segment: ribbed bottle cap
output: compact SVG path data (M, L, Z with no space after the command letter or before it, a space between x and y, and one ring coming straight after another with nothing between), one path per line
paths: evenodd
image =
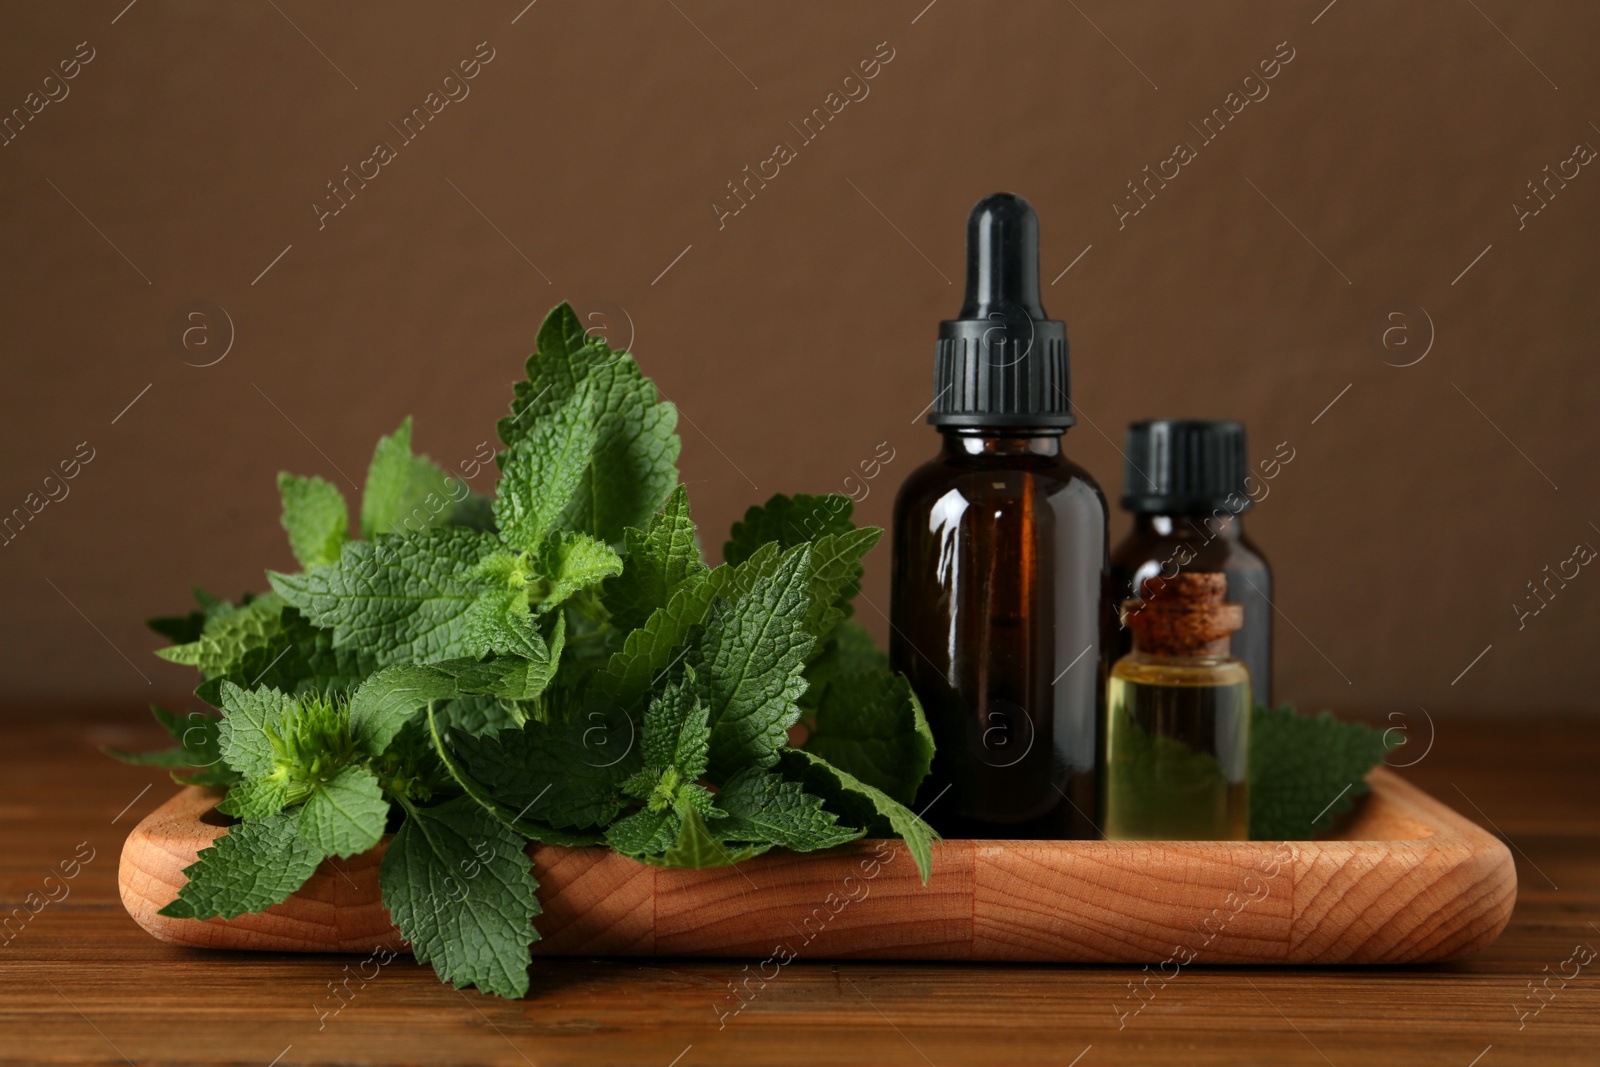
M958 318L941 322L936 351L934 401L927 421L940 427L1071 427L1070 370L1064 323L1047 318L1041 304L1038 268L1039 227L1036 213L1026 199L1009 193L996 193L976 203L968 218L966 294Z
M1146 420L1129 425L1125 441L1126 464L1122 507L1133 512L1178 514L1209 513L1221 506L1238 513L1251 505L1244 483L1248 474L1245 428L1240 422L1228 420Z

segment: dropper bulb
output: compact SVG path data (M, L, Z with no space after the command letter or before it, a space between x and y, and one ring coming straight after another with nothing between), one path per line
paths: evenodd
M1039 247L1039 225L1037 215L1028 200L1014 194L1001 192L978 201L969 215L967 237L967 273L965 299L959 317L963 319L988 319L995 313L1008 318L1020 311L1029 319L1046 319L1041 303L1038 269Z

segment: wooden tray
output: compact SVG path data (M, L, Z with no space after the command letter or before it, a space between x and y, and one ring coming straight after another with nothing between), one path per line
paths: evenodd
M902 842L866 840L820 854L771 853L729 868L688 871L651 868L604 849L530 845L543 910L533 951L543 955L698 956L1093 962L1366 964L1434 961L1464 956L1494 941L1509 920L1516 896L1516 869L1504 843L1385 769L1371 774L1372 795L1337 839L1302 842L1075 842L952 840L935 847L932 880L924 887ZM367 953L382 945L405 950L379 898L378 869L384 845L347 861L327 860L296 895L260 914L204 922L158 915L185 881L181 872L224 828L203 820L218 798L212 791L189 787L142 820L122 849L119 888L129 914L155 938L191 947Z

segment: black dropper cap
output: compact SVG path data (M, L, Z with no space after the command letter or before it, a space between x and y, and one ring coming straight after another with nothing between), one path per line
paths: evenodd
M958 318L941 322L937 344L933 404L927 421L940 427L1007 427L1066 428L1076 423L1071 411L1068 347L1063 322L1047 318L1041 304L1038 268L1039 228L1037 216L1028 201L1011 193L996 193L976 203L968 219L966 296Z
M1209 514L1219 507L1237 513L1251 506L1245 483L1248 473L1245 429L1240 422L1228 420L1148 420L1130 424L1125 437L1126 464L1122 506L1132 512L1160 514Z

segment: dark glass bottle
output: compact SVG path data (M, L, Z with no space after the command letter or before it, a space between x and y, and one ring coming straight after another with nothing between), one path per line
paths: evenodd
M908 677L924 705L937 744L933 770L918 802L931 805L925 818L950 837L1088 838L1096 836L1098 730L1106 673L1104 651L1114 625L1104 613L1107 504L1090 474L1062 456L1060 431L995 431L947 429L941 454L912 473L899 492L895 508L891 662Z
M942 453L910 474L895 500L890 654L893 667L905 673L925 708L937 745L933 768L917 806L937 829L949 837L1085 838L1099 836L1094 822L1108 643L1117 626L1110 613L1106 500L1092 477L1061 454L1062 435L1072 423L1065 327L1046 317L1038 299L1038 220L1025 199L998 193L978 203L968 220L968 291L959 318L941 323L935 370L935 399L929 419L944 434Z
M1255 701L1270 705L1272 697L1273 587L1269 562L1243 529L1243 514L1268 487L1262 473L1251 475L1246 458L1246 437L1242 424L1224 420L1148 420L1128 427L1124 451L1127 458L1122 506L1133 513L1133 530L1110 551L1110 568L1113 603L1140 596L1140 582L1160 576L1170 582L1180 572L1225 574L1229 601L1244 607L1244 626L1232 637L1232 654L1248 668ZM1132 632L1119 627L1113 639L1110 659L1113 663L1133 649ZM1275 475L1279 464L1274 461L1268 468Z

